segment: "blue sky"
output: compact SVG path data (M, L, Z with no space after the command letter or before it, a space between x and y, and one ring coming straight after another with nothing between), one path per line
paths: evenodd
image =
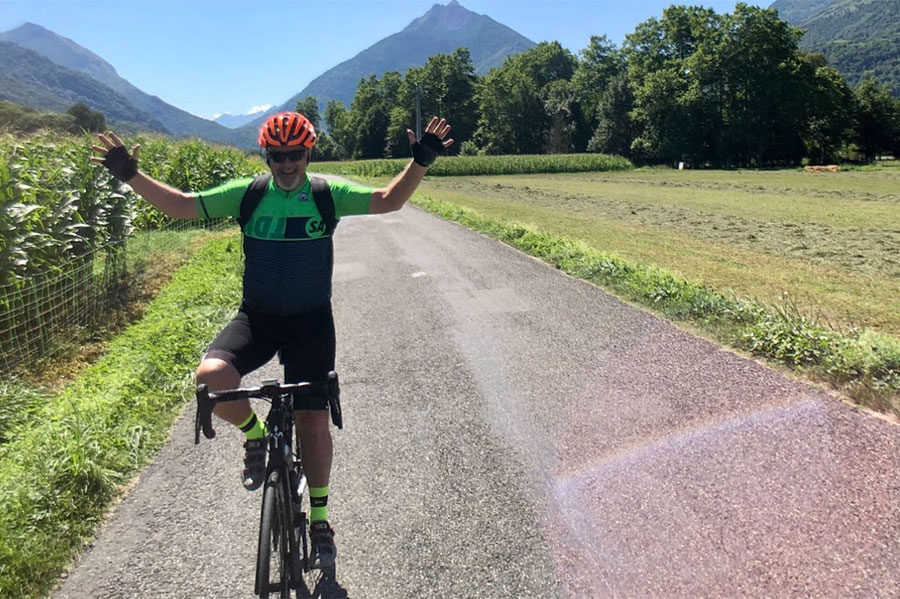
M193 114L207 118L223 112L241 114L258 105L281 104L322 73L387 36L401 30L435 4L435 0L335 0L315 2L292 0L274 2L267 0L0 0L0 32L31 21L80 44L112 64L120 75L144 91ZM585 47L591 35L605 35L618 45L642 21L661 14L664 7L681 2L649 0L458 0L466 9L485 14L534 41L555 40L575 53ZM733 10L734 1L708 0L697 3L724 14ZM772 2L748 2L765 7Z

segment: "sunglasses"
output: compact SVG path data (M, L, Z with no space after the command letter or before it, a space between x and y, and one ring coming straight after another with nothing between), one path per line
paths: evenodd
M279 152L271 152L267 151L266 154L268 160L279 164L287 160L294 162L300 161L306 157L307 153L307 149L298 149Z

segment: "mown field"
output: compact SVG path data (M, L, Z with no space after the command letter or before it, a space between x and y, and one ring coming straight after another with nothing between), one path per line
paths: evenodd
M822 173L795 171L684 171L652 169L618 172L543 175L428 178L419 189L423 195L473 209L486 216L533 225L549 232L581 240L593 247L634 261L663 267L690 280L777 306L792 308L839 328L864 326L900 337L900 167L881 170Z

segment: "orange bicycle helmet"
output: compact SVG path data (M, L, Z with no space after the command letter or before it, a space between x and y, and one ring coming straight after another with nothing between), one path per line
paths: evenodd
M293 147L298 146L306 148L314 147L316 140L316 133L312 123L302 114L295 112L282 112L272 116L265 121L260 130L258 142L261 147Z

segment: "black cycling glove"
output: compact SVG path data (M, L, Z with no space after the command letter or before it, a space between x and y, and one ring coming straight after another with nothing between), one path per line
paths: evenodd
M426 168L433 164L437 157L445 153L445 149L441 139L436 135L432 133L425 133L421 139L412 145L413 159L416 163Z
M129 154L125 147L121 146L117 146L108 151L103 161L103 165L109 170L114 177L125 183L135 177L138 171L138 161Z

